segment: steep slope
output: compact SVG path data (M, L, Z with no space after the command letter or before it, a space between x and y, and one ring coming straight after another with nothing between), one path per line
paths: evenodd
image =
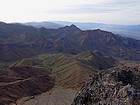
M76 38L74 38L77 42L82 50L91 51L96 50L105 55L108 55L121 58L135 60L135 59L139 59L139 53L140 49L139 44L140 46L140 41L138 40L134 40L130 38L125 38L115 35L112 33L104 31L97 29L98 30L93 30L83 31L78 35L73 36ZM136 53L133 53L134 52Z

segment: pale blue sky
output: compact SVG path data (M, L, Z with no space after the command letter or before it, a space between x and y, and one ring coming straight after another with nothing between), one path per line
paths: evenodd
M140 0L0 0L0 13L1 13L0 17L0 21L9 22L20 22L39 21L65 21L84 22L96 22L100 23L117 24L140 24Z

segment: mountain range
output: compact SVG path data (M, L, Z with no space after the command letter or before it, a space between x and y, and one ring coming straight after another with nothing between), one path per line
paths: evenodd
M108 31L112 32L116 34L120 34L122 36L128 37L136 39L140 39L140 25L125 25L109 24L98 23L90 22L75 22L59 21L50 21L50 22L45 21L43 22L29 22L24 24L29 25L31 25L35 27L43 27L47 28L51 29L50 28L54 29L62 27L73 24L80 28L80 29L84 30L88 30L99 29Z
M60 53L60 52L72 54L77 54L83 51L97 51L104 55L105 56L112 56L116 58L126 59L131 60L140 60L140 40L129 38L119 36L107 31L99 30L101 29L91 30L82 30L75 26L76 25L67 26L56 29L47 29L43 27L41 28L36 28L31 26L27 26L19 24L12 24L0 23L0 60L8 61L15 60L25 57L28 57L48 52L49 53Z

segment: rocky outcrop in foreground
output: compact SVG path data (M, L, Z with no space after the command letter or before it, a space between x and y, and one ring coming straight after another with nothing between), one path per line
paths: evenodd
M127 67L123 67L119 68L114 68L100 73L89 79L81 89L81 90L75 98L72 105L140 105L140 72L137 68Z

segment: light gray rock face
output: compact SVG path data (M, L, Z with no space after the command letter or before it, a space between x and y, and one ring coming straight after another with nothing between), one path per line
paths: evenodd
M140 105L140 95L139 84L135 81L139 81L139 76L140 78L139 72L140 71L135 68L132 68L125 67L121 68L116 68L100 73L89 79L81 89L81 90L77 95L74 100L72 105Z

